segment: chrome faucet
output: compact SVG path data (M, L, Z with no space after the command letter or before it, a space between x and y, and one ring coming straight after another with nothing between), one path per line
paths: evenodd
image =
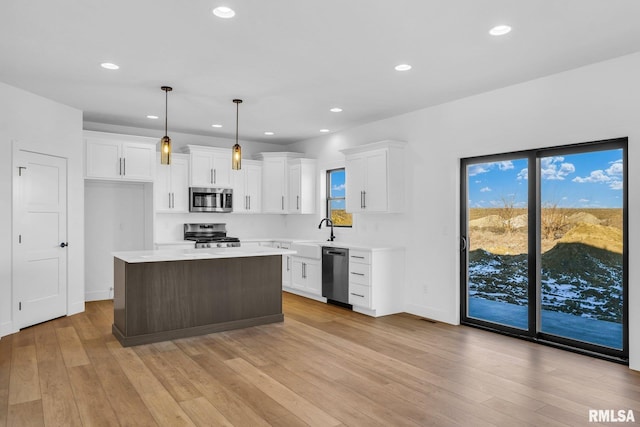
M335 238L334 233L333 223L331 219L329 218L326 218L322 219L318 227L320 230L324 221L325 222L331 227L331 231L330 238L327 240L330 241L334 241Z

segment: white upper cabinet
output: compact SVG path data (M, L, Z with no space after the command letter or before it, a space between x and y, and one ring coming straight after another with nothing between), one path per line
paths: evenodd
M231 172L233 187L233 213L260 213L262 209L262 161L246 160L242 159L242 166L240 170L232 170Z
M182 154L171 154L171 165L160 165L160 153L157 153L157 157L156 178L154 182L154 190L155 206L156 212L188 212L188 207L189 197L188 192L189 180L189 156Z
M288 162L289 167L288 174L288 214L311 214L315 213L316 201L316 161L312 159L293 159Z
M231 177L231 149L191 145L187 145L187 151L190 156L190 178L189 185L193 187L224 187L229 188L232 186Z
M286 195L288 169L287 171L287 158L282 158L265 157L263 161L263 180L262 185L263 191L262 193L263 213L287 213L287 193Z
M90 131L84 131L85 145L85 177L95 179L141 181L153 181L155 173L157 139Z
M342 150L345 155L346 193L346 211L353 213L369 213L400 212L404 210L404 195L405 191L404 150L406 143L398 141L382 141Z
M315 160L307 159L302 159L303 153L281 152L258 153L258 158L263 161L262 203L263 213L278 213L282 214L293 213L308 213L301 210L315 209L315 172L310 172L312 168L315 171ZM302 199L309 191L310 186L313 193L310 200L306 202ZM289 177L293 171L294 177ZM311 186L308 181L314 182Z

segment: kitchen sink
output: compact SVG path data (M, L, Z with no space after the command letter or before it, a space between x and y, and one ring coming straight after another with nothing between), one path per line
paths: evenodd
M293 243L291 246L291 250L297 251L296 256L317 259L321 259L321 244L313 242L309 242L307 243Z

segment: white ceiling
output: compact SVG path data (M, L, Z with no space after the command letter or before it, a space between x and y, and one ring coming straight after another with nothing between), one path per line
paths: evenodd
M318 136L320 128L339 130L638 51L640 47L640 0L192 0L1 0L0 5L0 80L84 111L84 121L156 129L160 138L164 132L164 85L174 86L169 96L169 131L226 137L235 136L235 98L245 99L240 106L240 139L285 144ZM234 8L237 17L227 20L214 17L211 9L222 4ZM498 24L509 24L514 30L504 37L491 37L487 30ZM106 61L120 65L120 71L106 71L98 65ZM414 69L401 73L393 69L399 63L410 63ZM328 111L334 105L345 109L341 114ZM159 121L147 120L146 114L160 115ZM220 129L211 128L213 122L225 126ZM274 131L274 136L264 136L263 131Z

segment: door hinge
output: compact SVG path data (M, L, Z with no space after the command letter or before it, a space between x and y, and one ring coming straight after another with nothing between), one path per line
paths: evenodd
M22 304L23 303L19 302L19 311L21 311Z

